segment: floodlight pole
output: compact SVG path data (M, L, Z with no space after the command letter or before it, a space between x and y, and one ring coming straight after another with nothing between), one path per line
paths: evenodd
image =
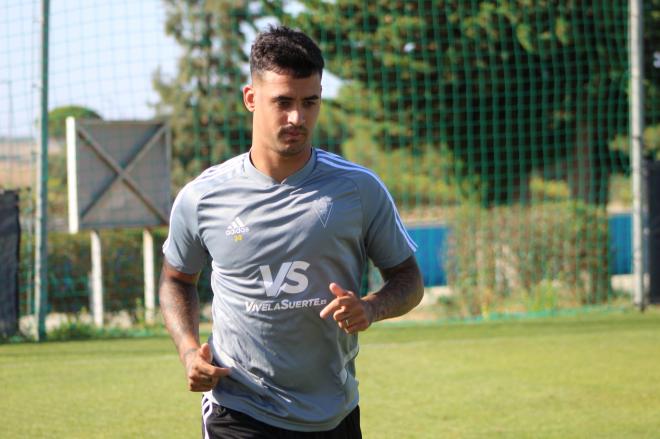
M47 267L47 200L48 192L47 188L48 172L48 71L49 49L49 0L41 0L41 78L39 86L40 96L40 107L39 126L40 130L39 147L37 158L35 202L35 247L34 294L36 329L35 337L38 341L44 340L46 335L45 320L48 302Z
M629 0L629 51L630 73L630 125L632 186L633 198L632 227L633 245L632 252L633 260L634 288L633 303L643 311L646 305L645 282L645 265L647 240L643 239L644 231L644 192L642 159L643 155L643 132L644 126L643 103L643 60L642 56L643 44L642 0Z

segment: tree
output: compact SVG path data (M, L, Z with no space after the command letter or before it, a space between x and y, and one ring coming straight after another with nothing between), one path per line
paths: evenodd
M367 4L357 0L309 0L298 15L283 16L282 20L310 33L320 44L328 62L328 68L342 78L355 91L336 102L345 111L372 120L374 133L387 149L406 149L415 156L424 145L447 145L458 161L465 164L466 173L480 176L482 203L487 206L526 200L530 175L535 171L547 177L566 179L574 196L587 202L601 204L607 202L609 174L624 171L629 167L624 156L609 151L609 140L628 129L627 82L627 10L618 2L565 1L559 0L493 2L375 0Z
M48 165L48 212L50 227L59 228L63 228L65 224L67 212L67 179L66 148L49 150ZM68 105L55 108L48 113L48 118L49 138L63 145L66 137L66 117L72 117L79 119L103 119L96 111L86 107L75 105Z
M244 51L246 39L245 29L254 28L254 21L262 15L248 0L163 0L167 10L166 34L175 38L183 49L175 79L168 79L159 71L155 72L153 84L161 99L156 105L157 113L170 119L173 137L174 184L178 187L205 168L245 149L250 143L251 136L248 112L242 106L241 89L247 78L245 67L249 59Z
M49 112L48 117L48 121L49 137L60 140L64 139L66 135L66 126L65 122L67 117L71 117L85 119L101 119L102 117L95 111L86 107L74 105L70 105L66 106L58 107Z

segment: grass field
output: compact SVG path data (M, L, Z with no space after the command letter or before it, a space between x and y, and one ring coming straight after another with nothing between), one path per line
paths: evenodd
M422 324L398 323L377 325L361 336L361 351L358 363L364 438L660 438L660 309L641 314L632 311L588 314L572 317L466 324ZM183 373L169 338L153 338L33 344L0 345L0 438L199 438L199 396L185 391Z

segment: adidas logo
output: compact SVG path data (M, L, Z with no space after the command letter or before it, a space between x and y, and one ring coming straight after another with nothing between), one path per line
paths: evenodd
M225 232L226 236L234 236L238 240L242 239L242 235L249 232L249 227L244 224L238 216L232 222L227 228Z

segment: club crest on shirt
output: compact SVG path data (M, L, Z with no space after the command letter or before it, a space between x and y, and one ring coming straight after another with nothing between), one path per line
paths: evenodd
M333 203L332 199L328 196L324 196L313 202L313 206L316 213L325 229L332 211Z

